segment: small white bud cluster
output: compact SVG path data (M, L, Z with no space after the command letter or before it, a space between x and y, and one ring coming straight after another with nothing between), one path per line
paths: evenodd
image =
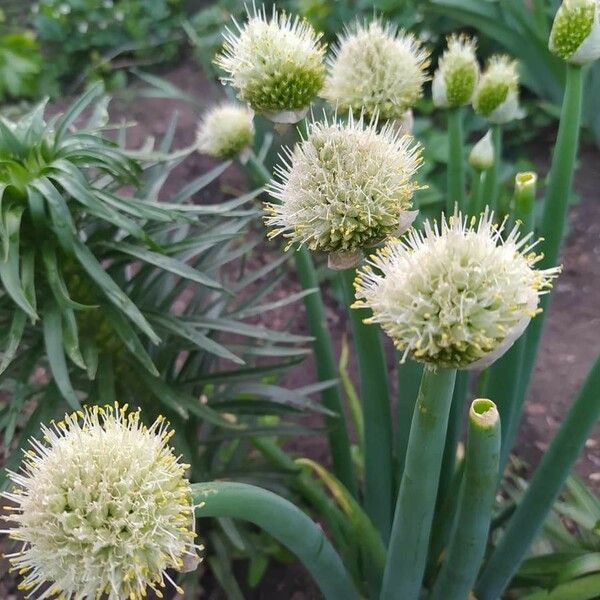
M201 152L217 158L232 158L241 153L252 146L254 142L255 130L253 120L255 115L247 107L231 103L214 107L205 113L200 121L197 132L197 148Z
M554 21L549 41L549 50L570 63L582 65L592 62L600 58L600 0L564 0L557 13Z

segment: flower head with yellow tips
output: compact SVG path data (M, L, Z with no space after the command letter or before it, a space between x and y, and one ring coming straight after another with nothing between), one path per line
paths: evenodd
M263 114L275 122L297 122L304 116L313 99L321 89L325 78L325 47L320 41L320 37L307 21L274 10L269 20L265 8L259 9L255 6L248 13L248 20L243 26L234 21L237 32L227 29L223 51L214 61L227 75L221 80L237 89L238 97L255 111Z
M510 231L504 231L504 224L494 225L493 214L486 211L478 220L464 218L459 214L438 223L426 222L422 231L412 229L403 240L391 242L372 257L358 275L356 281L357 301L354 307L369 307L374 312L369 321L381 324L403 356L444 368L477 368L487 366L501 356L523 332L538 309L539 295L548 290L561 269L535 270L534 265L541 258L533 250L532 233L521 237L517 226Z
M421 164L421 149L410 136L401 136L391 123L378 130L376 121L366 122L363 117L355 120L350 112L347 122L335 121L311 122L308 126L308 136L282 157L283 164L275 169L279 180L271 183L269 192L278 202L267 205L267 225L273 227L272 236L283 234L293 243L305 243L311 249L339 255L357 253L382 241L391 235L406 230L416 215L411 209L413 192L420 186L412 179Z
M32 439L20 473L8 472L15 489L3 496L12 503L7 520L13 526L5 532L22 545L19 550L8 556L13 567L24 577L19 587L37 599L62 598L70 600L94 600L105 596L110 600L141 600L151 588L160 598L167 581L174 584L166 569L185 570L196 561L198 547L194 542L194 513L190 485L184 475L187 465L180 463L168 444L173 433L164 419L158 418L151 427L145 427L140 420L140 413L115 406L89 408L82 412L67 415L63 421L42 429L43 441Z
M473 106L476 112L494 124L504 124L516 119L521 119L524 115L519 103L519 84L518 63L505 55L495 55L490 58L476 88L473 100Z
M333 50L329 71L322 96L341 111L352 110L357 113L363 110L368 116L378 115L381 120L399 119L421 98L429 64L429 53L413 35L398 29L395 25L375 20L369 23L357 23L346 30Z
M564 0L557 13L554 21L549 41L549 50L569 63L583 65L596 60L600 57L600 0Z

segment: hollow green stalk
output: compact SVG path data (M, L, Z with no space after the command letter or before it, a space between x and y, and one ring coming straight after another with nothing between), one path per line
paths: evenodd
M364 428L365 502L366 511L380 533L383 541L387 546L391 525L393 488L392 434L387 365L379 328L375 325L368 325L363 322L371 314L369 309L349 309L349 316L358 366L360 382L360 395L362 404ZM354 281L356 274L354 269L340 270L340 278L346 304L350 307L355 301Z
M226 517L248 521L263 529L296 555L312 576L327 600L351 599L358 600L359 596L340 558L327 539L322 529L305 514L291 503L270 491L248 484L229 482L207 482L192 485L193 502L197 505L196 514L198 518L212 517L217 518Z
M496 600L501 597L503 592L518 569L543 525L590 433L600 417L600 356L599 356L573 404L533 476L526 491L509 523L503 536L493 552L478 584L476 596L480 600Z
M525 396L520 394L523 361L525 357L527 335L523 334L503 356L490 367L484 395L488 396L493 395L499 411L502 424L502 446L499 467L501 475L504 471L516 436L523 411ZM534 172L518 173L515 180L515 186L513 220L521 223L520 228L523 235L533 231L534 211L537 177Z
M425 569L431 528L435 507L441 465L456 373L453 369L434 369L428 366L424 370L412 422L404 469L397 500L380 600L416 600L419 596Z
M499 177L502 154L502 126L498 124L491 125L492 141L494 149L494 162L491 168L486 171L483 184L482 199L483 206L480 206L480 209L485 208L485 204L495 211L499 188Z
M469 202L469 215L477 215L483 210L482 202L483 188L483 184L485 177L485 171L483 172L475 171L473 174L471 192Z
M447 556L431 593L430 600L463 600L468 597L476 579L485 551L496 490L500 447L500 419L494 403L486 399L478 399L472 403L469 413L469 429L465 463L465 472L461 491L456 525L448 550Z
M314 340L313 345L317 375L320 381L330 381L338 379L338 375L331 338L327 325L324 304L315 267L309 250L302 246L292 252L299 281L303 289L315 289L314 293L305 296L303 300L306 312L309 331ZM352 462L349 437L346 426L339 384L324 389L320 394L324 406L335 414L326 418L328 441L334 473L351 493L358 494ZM271 179L270 173L253 153L246 163L253 174L266 185Z
M423 370L422 364L408 358L404 363L399 363L397 367L397 416L395 446L395 453L397 462L398 480L398 485L400 480L404 466L410 431L411 422L416 402ZM397 354L398 362L401 358L401 354Z
M457 204L460 211L465 211L467 208L466 204L464 156L463 112L462 107L448 109L448 132L449 146L448 161L447 184L448 190L446 211L448 215L452 215Z
M568 64L566 87L558 133L548 180L540 235L544 238L543 257L538 268L543 269L555 266L559 259L560 248L564 234L577 154L582 112L582 102L584 82L584 72L581 66ZM519 392L522 396L526 396L533 372L535 361L549 302L549 295L543 295L539 306L544 310L531 324L528 329L522 379Z

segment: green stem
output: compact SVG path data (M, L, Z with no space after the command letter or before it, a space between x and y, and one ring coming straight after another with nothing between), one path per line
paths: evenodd
M477 599L482 600L496 600L500 597L519 567L543 525L590 433L600 417L600 356L599 356L560 428L543 457L503 536L491 556L477 587Z
M512 449L524 408L524 395L520 394L523 361L525 356L527 334L519 338L507 352L490 367L488 380L484 395L488 396L493 395L499 411L502 424L502 447L499 468L502 476ZM522 235L526 235L533 230L535 197L537 177L535 173L518 173L515 180L515 188L513 217L516 222L520 222L520 230Z
M472 184L469 211L469 215L479 215L483 208L482 203L483 182L485 177L485 172L480 172L476 171L473 173Z
M363 320L372 314L366 309L350 309L349 315L358 365L364 426L365 502L366 511L380 533L385 544L388 543L391 525L393 487L392 483L393 463L392 433L387 369L384 350L378 326L365 324ZM354 283L355 269L340 271L340 277L346 304L350 307L355 301Z
M192 485L193 500L198 506L196 513L198 518L212 517L216 518L225 517L240 519L253 523L271 535L296 555L312 576L327 600L354 599L358 600L359 596L341 560L325 536L321 528L290 502L271 492L248 484L229 482L207 482Z
M457 204L459 210L464 212L466 208L465 177L464 164L464 144L463 121L463 112L462 107L448 109L448 132L449 146L447 179L448 191L446 211L448 215L452 215Z
M411 421L416 402L423 370L423 365L409 358L403 363L399 363L397 367L397 382L398 388L397 395L398 401L395 446L398 471L399 475L398 484L403 471L410 432ZM401 356L397 355L399 362Z
M455 370L442 369L436 370L428 366L424 370L413 418L404 469L397 500L392 532L380 600L416 600L419 596L426 564L428 546L438 489L438 483L456 374Z
M499 177L502 154L502 129L501 125L495 124L491 126L493 148L494 146L494 162L491 168L485 173L485 177L483 185L482 200L483 206L480 206L481 211L487 205L490 209L495 210L499 189Z
M500 419L494 403L484 398L473 401L469 414L469 431L465 462L465 473L460 496L460 506L454 533L448 549L447 559L444 563L430 596L430 600L463 600L468 597L475 581L485 552L496 490L500 447Z
M302 246L292 253L295 261L298 278L303 290L314 289L314 293L305 296L303 300L306 312L309 331L314 340L313 345L317 374L319 381L330 381L339 379L331 339L327 325L324 304L315 267L309 251L306 247ZM327 435L334 473L351 493L357 495L357 489L352 462L349 439L340 392L339 383L322 391L321 398L324 406L335 415L326 417ZM266 184L272 177L261 162L252 154L246 163L248 168Z
M581 121L584 74L581 66L568 64L567 69L567 80L558 133L548 180L541 230L541 234L544 239L543 251L544 255L538 266L541 269L556 266L565 229L577 153ZM549 303L549 295L543 295L540 304L543 311L531 324L528 329L522 379L519 393L525 398L532 376L538 348Z

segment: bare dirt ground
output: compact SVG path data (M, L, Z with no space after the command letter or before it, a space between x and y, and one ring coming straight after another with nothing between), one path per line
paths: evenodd
M583 201L570 210L570 232L563 251L564 272L556 285L532 385L518 439L517 454L533 467L537 463L560 423L600 348L600 185L600 155L596 149L585 148L582 152L575 186ZM175 147L181 148L193 144L198 115L190 106L166 100L132 98L116 102L114 115L124 115L138 123L129 136L130 146L141 145L148 135L160 137L165 131L173 111L177 110L179 116ZM319 597L303 570L295 567L274 566L262 586L247 598L309 600ZM219 85L208 83L194 63L185 62L167 75L168 79L190 93L207 107L223 97ZM585 450L576 469L596 491L600 491L600 426L587 441ZM173 177L173 190L214 165L214 161L195 153L179 167ZM210 202L223 192L238 192L244 189L245 181L241 173L233 168L218 186L204 191L195 201ZM294 441L292 446L295 451L327 463L327 450L321 435ZM338 349L347 326L345 316L331 296L327 294L328 320ZM314 368L309 359L290 375L288 383L305 384L314 380ZM541 176L546 174L548 166L547 153L555 140L550 137L534 149ZM0 599L11 600L17 597L6 573L6 563L0 560ZM297 328L304 329L302 307L294 307ZM278 322L287 322L290 315L281 314L274 317ZM294 278L290 275L289 292L298 289ZM208 597L221 598L217 591ZM390 368L394 367L390 352Z

